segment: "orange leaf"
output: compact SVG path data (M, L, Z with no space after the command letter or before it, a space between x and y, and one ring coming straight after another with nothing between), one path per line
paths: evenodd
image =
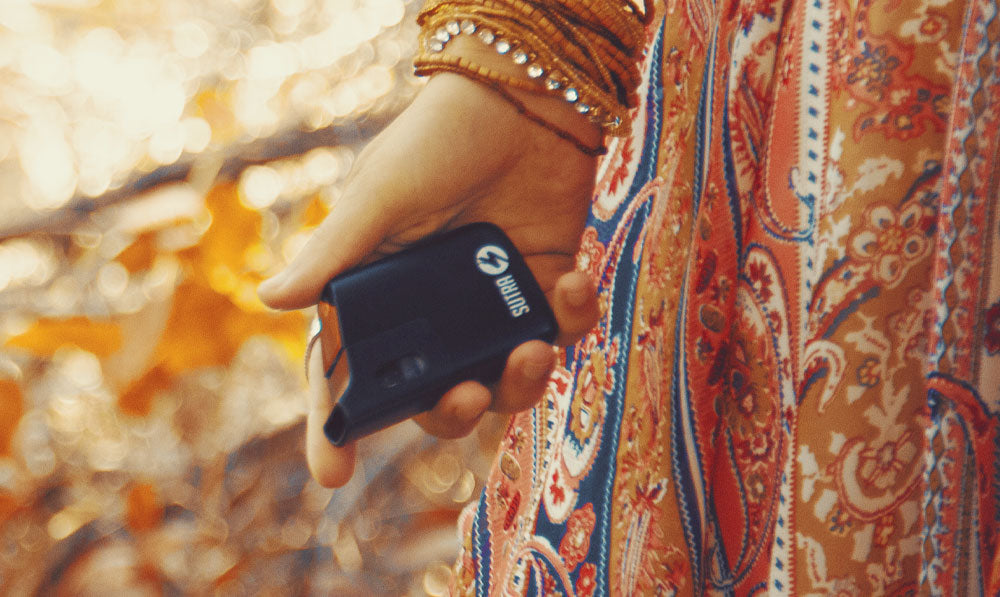
M225 325L239 310L229 298L196 281L186 281L177 288L164 333L156 351L156 359L163 364L170 373L174 374L200 367L224 365L230 362L242 343L243 338L235 335Z
M152 368L142 376L131 383L119 397L118 403L122 412L136 416L147 416L151 409L152 403L157 394L171 387L174 376L162 366L158 365Z
M13 436L23 412L23 397L19 385L11 380L0 380L0 457L10 456ZM2 507L0 507L0 520L2 520Z
M181 285L176 294L175 301L162 342L157 351L162 357L169 370L176 373L197 367L223 365L228 364L246 340L254 335L266 335L274 337L302 337L304 351L305 320L301 313L294 312L270 314L245 312L228 297L199 284L190 282Z
M177 375L198 368L229 365L246 340L253 336L266 336L275 340L291 360L300 358L305 349L306 318L299 312L272 313L244 311L227 296L214 291L201 280L187 280L177 287L164 330L155 348L151 368L143 375L131 383L119 397L119 406L122 412L136 416L147 416L157 394L171 387Z
M261 228L261 214L241 204L238 195L238 186L236 182L224 182L213 187L206 196L206 206L212 215L212 222L199 243L211 266L221 263L236 271L243 270L244 258L247 248L259 240Z
M222 253L232 250L228 244L226 249L219 248L220 233L184 257L194 268L187 279L176 287L166 323L153 351L152 364L145 374L129 384L119 398L121 412L136 416L148 416L156 394L171 387L178 375L194 369L229 365L246 340L254 336L266 336L276 341L291 360L298 360L305 349L307 319L299 312L277 313L259 309L259 305L243 295L254 287L246 276L239 278L223 263L215 261L215 271L208 272L204 270L211 258L203 245L214 246ZM232 244L257 242L256 232L252 238L244 238ZM224 275L232 276L231 284L222 284Z
M313 227L319 225L329 213L329 209L322 200L318 194L308 203L302 214L301 220L303 227Z
M197 94L195 98L196 113L207 121L211 128L213 141L223 144L233 142L240 131L239 123L230 107L233 101L229 94L216 89L208 89Z
M301 360L307 344L307 321L301 312L295 311L269 314L241 312L239 316L228 323L228 327L234 333L241 335L244 340L255 335L264 335L269 337L280 345L285 352L286 357L293 361Z
M126 501L126 524L134 531L146 531L156 528L162 519L164 510L157 491L151 484L141 483L133 486L129 491Z
M218 292L231 296L241 286L241 282L248 280L256 284L262 278L253 270L258 264L248 263L247 256L253 253L247 250L260 242L261 218L259 213L242 205L239 200L237 183L233 182L223 182L212 188L205 197L206 207L211 215L211 223L197 245L178 252L178 256L190 274L209 285Z
M148 270L154 262L157 256L157 248L156 244L157 232L150 231L142 233L133 241L131 245L118 254L116 260L124 266L128 272L133 274L140 271Z
M105 321L96 321L83 317L73 317L64 319L41 318L34 323L29 330L8 340L6 345L23 349L43 357L52 356L60 347L69 344L94 354L99 357L107 357L119 350L122 343L122 335L118 324Z

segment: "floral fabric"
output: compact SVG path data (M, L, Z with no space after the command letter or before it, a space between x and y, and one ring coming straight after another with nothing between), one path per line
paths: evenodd
M669 0L651 27L632 136L614 141L603 161L578 264L598 281L605 316L585 340L567 350L542 405L512 419L482 495L463 515L464 549L455 567L454 592L461 595L816 595L995 594L1000 587L1000 277L998 203L1000 112L1000 18L995 0Z

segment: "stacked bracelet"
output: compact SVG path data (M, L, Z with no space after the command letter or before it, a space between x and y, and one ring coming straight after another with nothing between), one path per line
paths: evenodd
M600 0L585 0L574 2L566 0L430 0L417 19L423 27L422 42L425 53L419 58L426 63L444 50L449 41L460 35L474 36L524 69L526 81L536 81L535 90L561 97L610 135L625 135L628 130L628 110L636 104L635 90L639 82L637 55L644 39L643 17L633 6Z
M510 92L507 88L535 91L535 86L529 82L497 72L472 62L462 57L441 55L433 59L417 58L414 63L416 75L427 75L439 72L449 72L458 74L489 87L510 104L521 114L536 124L552 132L561 138L571 143L579 150L588 156L598 156L606 153L606 147L602 144L590 146L568 131L556 126L532 111L519 99Z
M488 27L479 27L470 20L457 21L451 20L443 26L436 29L433 34L425 39L424 46L426 52L433 54L441 53L449 41L460 34L474 35L485 44L493 47L498 54L509 56L514 63L523 67L528 78L539 84L522 87L530 90L555 92L574 107L580 113L588 116L591 121L605 129L614 129L621 126L622 116L610 113L607 107L603 110L592 105L593 101L585 98L581 91L556 69L550 69L540 64L535 53L524 47L523 43L498 34Z

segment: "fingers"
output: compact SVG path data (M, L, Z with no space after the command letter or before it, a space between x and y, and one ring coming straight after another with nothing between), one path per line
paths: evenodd
M556 361L556 356L552 346L539 339L519 345L509 356L501 378L491 391L480 383L468 381L460 384L445 394L431 411L418 415L415 419L428 433L443 438L456 438L470 434L486 409L509 414L533 407L543 396ZM549 299L561 329L556 344L567 345L575 343L597 324L600 314L596 290L587 275L580 272L570 272L559 277Z
M306 435L306 453L308 465L312 475L323 487L339 487L348 482L353 474L355 463L355 445L351 443L339 448L331 444L324 434L323 426L333 407L333 401L324 377L321 350L313 350L310 356L309 369L310 388Z
M557 281L554 289L548 297L559 326L560 333L555 342L556 346L566 346L574 344L596 325L601 315L596 289L589 276L581 272L574 271L562 275Z
M540 400L544 392L555 364L555 352L552 346L544 342L535 340L525 343L517 347L508 358L505 369L496 387L493 409L502 413L518 412L532 407Z
M550 345L541 341L531 341L516 348L509 357L502 375L493 392L478 382L465 381L445 393L432 410L416 416L415 421L429 433L444 439L452 439L464 436L471 432L488 409L503 413L517 412L532 407L543 395L555 362L555 353Z
M388 214L363 200L350 200L345 197L316 230L300 252L282 272L262 283L258 288L258 293L264 304L277 309L294 309L306 307L316 302L326 282L337 274L357 264L374 251L386 235Z
M478 382L467 381L459 384L443 395L432 410L415 416L414 419L425 431L442 439L453 439L465 436L472 431L482 416L491 407L492 397L490 390Z

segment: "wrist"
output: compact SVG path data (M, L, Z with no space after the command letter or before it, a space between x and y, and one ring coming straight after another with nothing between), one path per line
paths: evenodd
M475 38L468 36L460 36L453 39L445 48L442 53L446 55L462 56L495 71L535 86L535 92L521 89L511 89L511 92L538 114L551 119L554 124L560 125L568 130L596 143L603 137L600 127L560 97L549 94L540 82L529 78L523 67L517 64L507 56L501 55Z
M500 55L473 37L462 36L453 39L443 51L437 54L439 62L452 65L456 68L446 68L439 64L428 69L435 77L448 71L464 75L480 84L484 84L515 106L522 115L565 139L570 140L580 148L601 148L603 144L603 130L586 116L575 109L573 105L556 96L550 94L539 82L529 78L522 67L514 63L509 57ZM488 76L476 75L487 71ZM418 74L421 69L418 63Z

